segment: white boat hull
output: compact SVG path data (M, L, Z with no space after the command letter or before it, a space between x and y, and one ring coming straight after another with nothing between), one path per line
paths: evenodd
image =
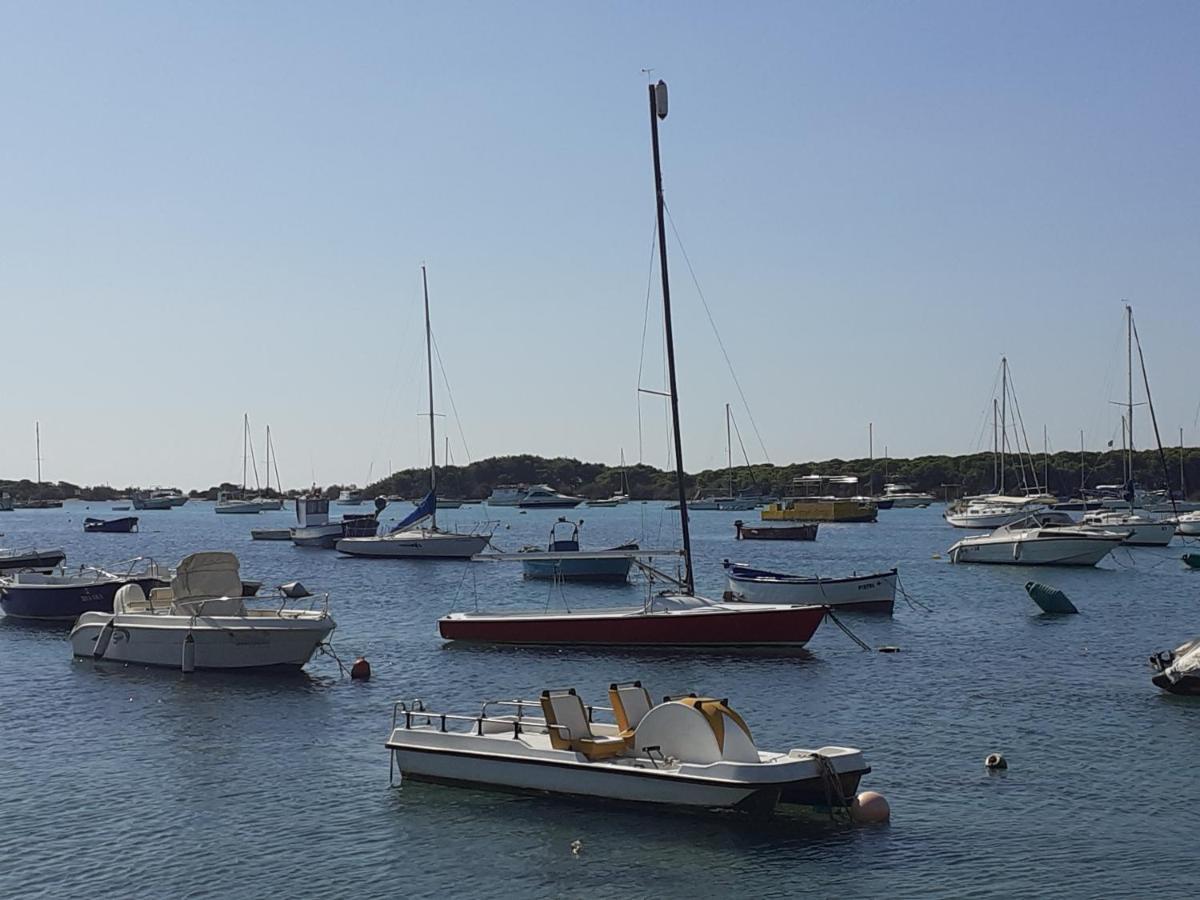
M223 503L218 503L214 508L217 514L256 514L260 512L278 510L282 508L280 500L246 500L244 501L227 501Z
M806 755L776 757L773 765L717 763L704 765L684 763L666 768L611 761L593 762L574 752L529 747L520 739L445 733L432 728L396 728L387 744L403 777L420 780L587 797L615 801L717 809L729 809L752 805L759 794L770 808L782 793L811 791L820 782L821 774L818 762ZM825 756L838 776L857 787L858 779L868 770L859 752L848 748L825 747L816 752Z
M894 570L890 572L844 578L800 578L796 577L778 578L744 577L733 574L728 575L728 589L746 602L755 603L800 605L820 605L836 607L885 607L890 610L894 603L897 574Z
M1176 526L1176 533L1182 536L1200 536L1200 517L1189 519L1181 517Z
M951 562L1021 565L1094 566L1122 542L1118 538L1044 537L1036 539L1026 539L1019 536L1007 536L1003 539L988 538L966 538L949 549Z
M336 549L345 555L380 558L436 559L467 559L483 551L489 543L489 536L420 530L394 533L377 537L343 538L337 541Z
M343 536L344 530L341 522L319 525L295 527L290 530L290 536L292 541L296 546L325 548L332 549Z
M263 617L264 621L256 622L254 617L194 617L176 615L84 613L69 634L74 656L96 658L97 642L108 623L112 622L111 635L99 658L109 661L177 668L183 667L185 639L190 633L194 642L193 667L201 669L299 668L307 663L320 644L336 625L330 617L305 614L293 618Z

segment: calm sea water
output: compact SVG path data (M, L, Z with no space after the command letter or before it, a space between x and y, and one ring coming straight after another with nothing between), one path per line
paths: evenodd
M332 659L318 656L301 676L192 674L72 661L63 629L0 620L0 896L246 897L482 895L761 896L1104 896L1144 894L1193 879L1200 788L1192 758L1200 742L1200 702L1162 695L1150 683L1145 656L1200 633L1200 573L1183 568L1180 539L1168 550L1121 550L1115 562L1087 571L957 566L937 557L961 534L942 523L938 509L884 511L877 525L822 525L818 542L791 546L733 542L733 512L693 514L699 587L719 594L722 558L830 575L899 565L904 586L923 606L899 605L893 618L846 615L845 620L868 644L900 646L899 654L865 653L827 624L804 653L600 652L446 647L437 637L435 620L451 609L562 603L544 584L523 582L516 564L410 563L353 559L248 539L250 526L287 525L291 513L217 517L208 503L143 514L140 535L84 535L83 515L108 512L107 503L0 514L0 546L62 545L71 564L113 562L142 554L172 562L197 549L237 551L245 574L273 584L299 578L312 590L328 591L338 627L332 642L344 660L365 653L376 675L367 685L343 679ZM894 820L882 827L848 827L794 814L756 825L740 817L656 812L418 784L389 788L388 733L392 700L419 696L438 708L471 713L481 699L532 695L544 688L573 686L600 703L610 681L640 678L656 695L691 690L730 698L765 748L842 744L863 747L874 770L863 783L890 798ZM585 547L597 548L636 538L646 546L674 544L677 524L657 503L583 510ZM557 512L494 509L501 548L543 543ZM1083 614L1058 618L1041 617L1021 587L1031 576L1065 589ZM579 606L638 600L639 588L566 588L565 602ZM992 750L1007 754L1010 770L989 775L982 760ZM469 523L484 514L475 506L442 517Z

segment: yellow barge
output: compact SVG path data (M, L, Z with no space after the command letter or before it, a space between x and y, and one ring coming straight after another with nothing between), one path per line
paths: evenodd
M877 520L878 508L874 501L868 497L857 496L847 497L830 496L826 492L836 485L853 490L858 487L858 479L853 476L832 476L808 475L794 479L794 485L808 491L820 491L819 495L807 494L803 496L786 498L770 504L761 511L761 518L765 521L863 522L873 522Z

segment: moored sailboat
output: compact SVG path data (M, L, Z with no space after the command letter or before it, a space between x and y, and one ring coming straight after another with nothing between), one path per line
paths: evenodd
M438 621L439 632L444 639L508 644L583 645L614 647L647 645L677 647L747 646L802 647L810 640L826 614L823 606L751 604L715 601L696 595L684 470L667 258L663 192L659 153L658 120L667 114L666 84L661 81L649 88L650 115L655 181L658 243L675 470L681 528L683 573L675 590L649 595L643 605L582 611L512 613L452 612ZM655 551L617 551L629 556L653 556Z
M432 364L432 338L426 268L421 266L424 306L428 385L430 458L430 491L413 512L385 534L360 537L346 537L335 542L338 552L352 556L378 558L438 559L467 559L483 551L490 541L491 533L446 531L439 528L437 522L437 479L434 395Z

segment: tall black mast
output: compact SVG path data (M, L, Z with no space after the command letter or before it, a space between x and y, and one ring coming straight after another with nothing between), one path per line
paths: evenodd
M687 594L694 593L694 581L681 438L668 271L664 214L664 201L659 147L658 120L667 117L667 86L662 80L648 86L656 197L657 225L665 327L665 339L669 376L669 384L681 526L685 571L684 589Z

